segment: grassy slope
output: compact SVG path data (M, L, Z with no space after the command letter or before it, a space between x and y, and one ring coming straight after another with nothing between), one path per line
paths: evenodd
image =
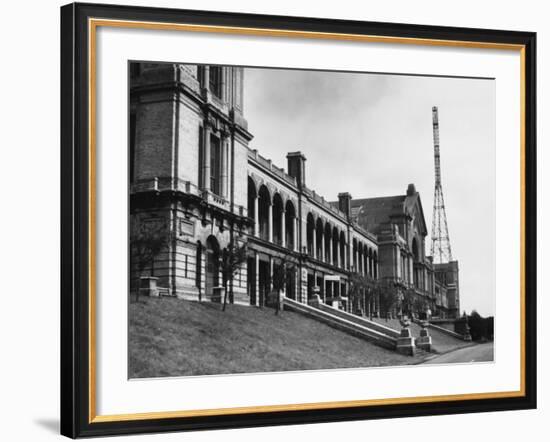
M409 357L384 349L315 321L291 312L275 315L273 310L231 305L223 313L219 304L191 302L168 298L143 298L138 302L130 303L129 358L130 377L151 377L277 371L361 367L411 364L419 361L420 357Z

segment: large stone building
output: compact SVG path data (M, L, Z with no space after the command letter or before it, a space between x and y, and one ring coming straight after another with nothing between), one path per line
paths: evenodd
M412 186L405 197L353 200L348 192L339 193L337 202L330 203L309 187L306 178L306 157L300 152L287 153L287 170L278 167L248 146L253 137L244 116L243 101L244 69L238 67L135 63L131 65L130 104L130 208L132 225L165 225L169 239L163 250L141 274L134 269L131 279L132 288L139 276L155 274L161 293L186 299L213 299L215 289L221 285L220 255L229 244L246 245L248 258L240 267L229 290L231 302L264 306L272 289L273 275L279 266L290 264L291 274L286 280L285 296L306 303L316 285L320 288L320 295L324 302L345 307L351 273L359 273L373 280L388 278L404 287L416 287L419 295L439 306L444 314L453 314L447 299L451 292L458 300L458 267L437 268L423 252L426 229L419 196ZM375 298L368 309L378 311ZM439 299L434 295L439 284Z
M445 264L433 264L432 256L425 256L427 228L420 196L413 184L409 184L406 193L402 195L353 200L352 205L353 216L357 223L370 232L376 234L380 259L380 279L390 281L400 289L402 295L408 302L423 303L436 315L455 317L459 314L458 293L458 261Z

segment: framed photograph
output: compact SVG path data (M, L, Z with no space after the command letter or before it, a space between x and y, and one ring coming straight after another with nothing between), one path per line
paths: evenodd
M61 434L71 437L259 426L536 408L536 86L535 81L536 37L535 33L89 4L72 4L61 7Z

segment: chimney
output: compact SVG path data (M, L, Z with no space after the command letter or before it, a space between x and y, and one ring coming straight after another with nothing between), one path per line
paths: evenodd
M338 194L339 206L339 210L346 214L346 216L349 220L351 217L351 202L352 198L351 194L347 192L343 192Z
M288 174L296 179L297 184L299 188L305 185L305 163L306 159L304 155L299 151L295 152L290 152L287 154L288 166Z
M408 196L412 196L416 194L417 193L416 190L415 185L411 183L411 184L408 185L407 191L406 195Z

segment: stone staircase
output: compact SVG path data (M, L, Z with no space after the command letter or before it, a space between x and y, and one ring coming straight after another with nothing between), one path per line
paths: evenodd
M372 321L367 318L349 313L343 310L338 309L326 304L322 303L322 302L315 306L315 307L327 313L337 316L341 318L355 323L363 326L367 328L372 329L385 335L392 337L396 339L400 336L400 332L394 329Z
M319 304L319 308L309 305L303 304L285 297L283 303L283 309L295 312L324 323L332 327L370 342L374 344L388 349L395 350L399 333L392 329L371 322L365 319L342 311L323 304Z

